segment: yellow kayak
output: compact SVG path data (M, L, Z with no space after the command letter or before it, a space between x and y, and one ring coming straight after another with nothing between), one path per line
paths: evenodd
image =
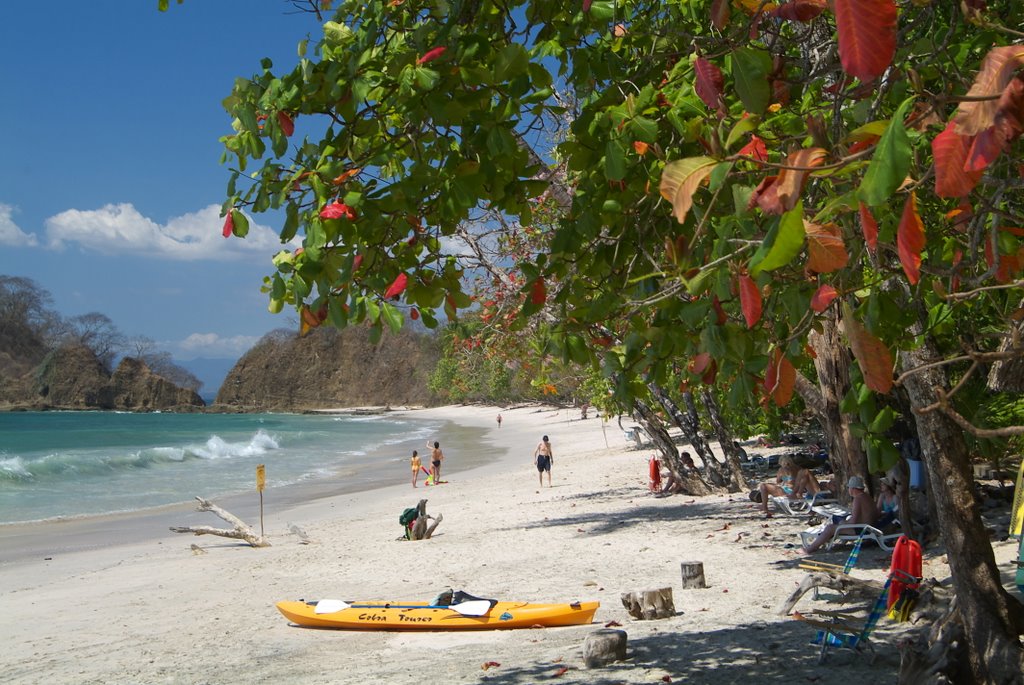
M591 623L599 602L578 602L558 604L542 604L488 600L473 600L447 606L412 602L343 602L339 600L308 601L280 601L275 605L288 620L300 626L356 630L487 630L578 625Z

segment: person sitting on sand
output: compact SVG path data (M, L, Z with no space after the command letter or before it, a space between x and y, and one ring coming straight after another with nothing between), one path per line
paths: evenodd
M417 450L413 450L411 459L412 479L412 484L414 488L417 487L418 476L422 467L420 458L418 454Z
M681 480L677 478L671 470L667 470L663 472L663 485L659 493L661 495L676 494L680 494L684 493L683 484ZM695 465L690 454L684 451L681 455L681 461L685 467L694 469Z
M432 480L434 486L440 482L441 474L441 464L444 458L444 456L438 441L431 442L427 440L427 445L431 452L431 462L432 466L431 473L433 477Z
M804 547L803 551L808 554L813 553L832 538L838 525L844 523L874 525L878 518L878 511L874 502L866 492L864 479L859 476L851 476L848 481L848 489L852 499L852 511L847 517L835 516L832 522L825 526L812 543Z
M897 482L892 477L885 477L880 480L880 492L876 502L876 506L879 513L879 517L875 524L879 529L883 529L893 524L898 517L899 513L900 499L897 487Z
M813 474L807 469L798 467L790 456L784 455L779 460L780 468L776 476L777 483L764 482L759 485L760 500L763 512L767 518L771 516L768 508L770 496L793 498L812 497L819 492L821 488Z

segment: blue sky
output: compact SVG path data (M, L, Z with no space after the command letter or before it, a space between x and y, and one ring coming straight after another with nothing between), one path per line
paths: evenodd
M0 128L5 134L0 153L0 274L31 278L52 295L54 308L66 317L100 311L128 336L149 336L181 362L198 357L234 359L270 329L295 326L294 312L270 315L260 282L274 270L269 259L280 247L272 216L260 215L246 240L222 238L219 212L229 172L219 161L222 147L217 138L230 132L231 121L221 106L236 77L258 73L262 57L272 58L277 72L287 71L297 62L296 47L301 39L320 30L313 15L299 13L285 0L187 0L161 14L155 0L32 0L5 3L0 34Z

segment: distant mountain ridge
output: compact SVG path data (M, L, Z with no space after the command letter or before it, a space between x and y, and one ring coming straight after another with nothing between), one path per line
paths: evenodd
M369 328L353 327L341 331L331 328L315 329L303 338L290 331L281 330L270 333L240 359L228 374L216 397L215 408L248 411L299 411L339 407L432 405L439 401L428 388L428 380L440 357L439 344L434 336L405 329L396 334L386 333L377 345L371 341Z
M170 410L175 411L197 411L206 405L196 392L182 388L152 372L144 362L135 358L124 358L113 373L109 373L95 352L83 345L65 345L47 354L37 366L18 376L7 376L0 388L0 407L8 409L90 409L136 411Z

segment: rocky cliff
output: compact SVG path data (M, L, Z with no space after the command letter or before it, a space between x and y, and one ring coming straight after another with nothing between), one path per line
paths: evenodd
M439 357L437 341L430 335L404 330L397 334L386 334L378 344L371 343L369 329L355 326L342 332L330 328L317 329L302 338L288 331L277 331L267 336L241 358L226 378L217 396L215 405L246 411L296 411L340 407L429 405L436 401L426 385Z
M0 396L0 401L12 408L57 409L90 409L140 411L164 410L193 411L203 407L204 403L197 393L179 387L153 372L140 360L125 357L113 374L109 374L95 354L84 346L74 345L59 348L48 355L34 369L17 377L5 377Z

